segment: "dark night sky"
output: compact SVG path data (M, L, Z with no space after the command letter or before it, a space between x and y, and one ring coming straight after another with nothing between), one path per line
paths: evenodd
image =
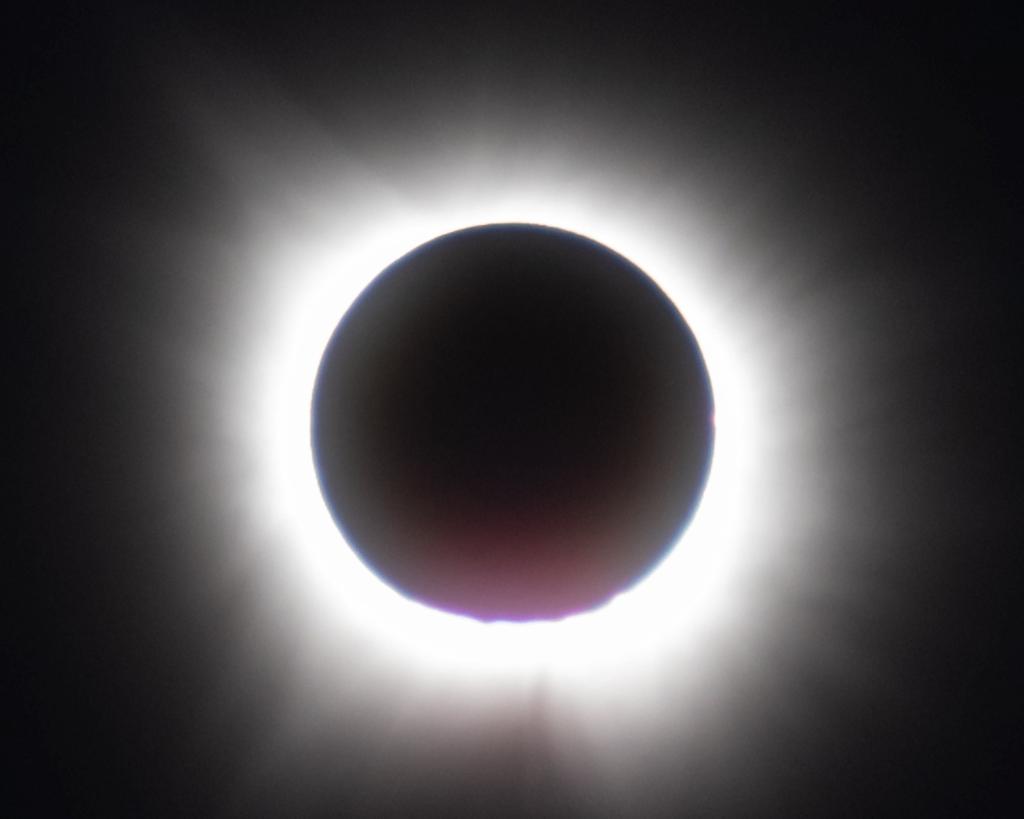
M831 257L804 273L807 290L869 294L849 304L862 344L843 353L858 366L834 374L835 393L820 400L874 408L851 418L830 446L847 518L873 519L851 534L838 523L825 534L846 557L834 564L861 583L866 573L897 598L846 624L887 684L875 697L818 696L813 735L746 700L730 725L750 742L681 774L671 742L648 749L647 772L609 815L1013 815L1020 806L1019 632L1021 433L1014 386L1020 376L1020 131L1014 128L1021 21L975 4L944 14L847 12L781 19L767 11L711 19L658 3L440 6L384 2L273 14L41 4L7 29L15 41L7 106L8 216L15 252L8 268L10 397L21 416L12 427L15 483L28 497L13 500L12 658L15 766L5 798L22 802L11 815L573 815L598 809L538 763L528 726L507 727L479 759L466 754L442 769L418 766L415 748L361 767L370 722L330 745L346 761L333 773L321 750L292 741L286 776L253 750L267 747L266 717L284 708L284 686L247 608L200 574L232 535L232 517L183 478L180 453L201 445L205 416L172 350L182 338L207 338L219 317L244 310L247 281L234 269L220 286L206 246L232 244L245 217L245 201L187 126L189 93L203 88L271 165L291 131L279 116L290 109L314 131L341 136L354 161L393 155L388 169L398 177L449 142L455 127L501 133L506 145L539 133L586 152L588 128L599 135L601 162L639 163L701 191L707 217L743 237L745 250L827 244ZM316 175L283 158L265 184ZM787 682L814 691L816 680L792 673ZM257 782L248 801L237 797L239 781Z

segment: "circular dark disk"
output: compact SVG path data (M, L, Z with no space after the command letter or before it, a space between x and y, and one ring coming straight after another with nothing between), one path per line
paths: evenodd
M699 502L711 456L713 403L707 374L697 343L675 306L641 270L617 253L580 235L545 227L513 224L476 227L439 237L400 258L376 278L345 313L324 352L313 395L311 440L322 494L346 540L371 570L402 594L434 607L487 620L555 619L600 605L647 574L675 543Z

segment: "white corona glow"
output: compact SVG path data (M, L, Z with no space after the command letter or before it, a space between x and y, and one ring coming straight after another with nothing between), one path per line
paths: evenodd
M252 415L248 445L257 459L248 494L251 514L275 531L283 552L271 560L295 584L293 590L326 642L351 636L409 669L472 677L543 672L567 680L629 667L633 674L660 661L666 650L688 650L735 619L737 564L753 543L749 524L754 497L770 495L757 470L760 434L757 378L766 371L723 286L717 289L701 266L701 247L686 249L685 242L639 205L627 212L598 207L599 198L549 179L486 180L478 176L434 191L422 209L381 196L364 198L358 215L339 193L337 219L323 218L318 233L265 230L255 245L263 262L259 313L271 322L252 351L251 380L238 400ZM401 596L370 571L343 540L321 496L313 465L310 440L310 406L316 372L329 337L355 297L388 265L417 246L440 235L474 225L510 222L542 224L584 235L620 253L650 275L679 308L700 345L711 381L716 413L715 448L705 492L693 519L667 557L643 581L598 609L553 622L485 623L430 608Z

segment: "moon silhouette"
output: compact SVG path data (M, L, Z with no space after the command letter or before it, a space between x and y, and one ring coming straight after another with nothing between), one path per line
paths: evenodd
M432 607L486 621L554 620L597 607L647 575L677 542L700 501L713 447L713 397L698 343L675 305L643 271L619 254L586 237L553 228L522 224L476 226L441 236L409 252L384 270L344 313L322 356L312 402L312 447L322 495L347 543L376 575L400 593Z

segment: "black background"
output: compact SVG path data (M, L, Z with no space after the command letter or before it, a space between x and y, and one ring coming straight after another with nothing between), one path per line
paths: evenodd
M146 215L231 236L234 215L216 176L175 128L178 116L152 79L170 73L201 84L214 54L272 75L301 110L358 143L387 140L404 149L437 139L463 99L510 132L569 113L576 123L615 122L629 151L664 153L671 144L710 194L709 211L727 210L745 169L754 166L782 180L777 207L761 211L757 236L794 235L842 225L855 258L895 260L901 320L866 387L885 397L886 416L850 465L889 505L879 511L886 547L903 554L897 584L909 605L886 610L869 632L898 693L847 712L838 703L822 717L827 743L810 755L785 731L752 747L772 759L771 775L747 782L739 759L736 788L688 788L667 758L653 761L643 801L669 815L1013 815L1021 809L1018 785L1021 720L1018 629L1020 450L1019 377L1020 171L1018 19L974 3L955 12L865 14L859 10L783 18L769 11L704 16L666 4L412 5L378 3L282 13L42 5L6 26L11 43L5 143L12 255L5 276L11 367L6 401L17 408L9 470L15 484L8 567L13 729L5 743L17 762L6 774L11 815L413 814L570 813L581 809L551 779L527 787L513 776L452 778L419 807L413 796L376 807L352 796L366 791L352 775L267 786L263 802L239 808L223 797L280 694L269 676L252 680L244 696L212 716L209 705L227 647L240 631L235 609L212 596L186 607L172 568L199 513L168 475L182 440L173 375L160 355L158 329L199 326L210 317L154 258L178 252L151 248L141 264L102 227L104 216ZM411 772L399 769L385 773L399 795Z

